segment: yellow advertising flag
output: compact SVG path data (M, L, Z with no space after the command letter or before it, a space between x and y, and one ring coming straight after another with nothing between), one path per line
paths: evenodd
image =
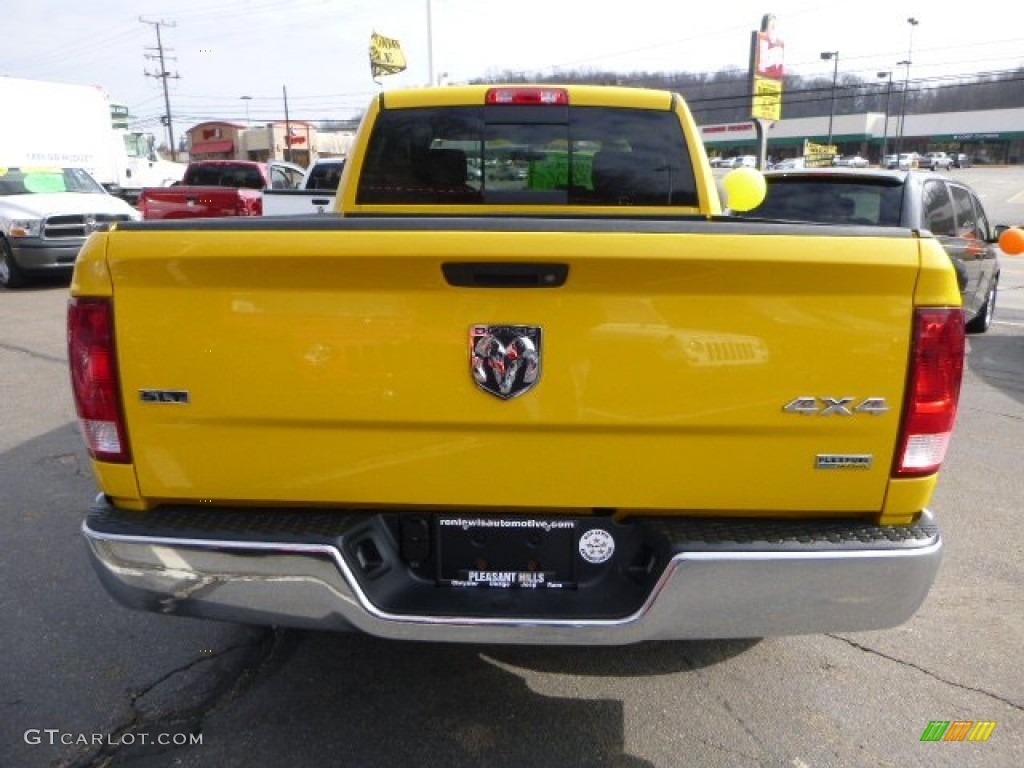
M382 75L390 75L398 73L406 69L406 60L398 40L385 37L374 31L371 36L369 51L371 71L371 75L375 78Z

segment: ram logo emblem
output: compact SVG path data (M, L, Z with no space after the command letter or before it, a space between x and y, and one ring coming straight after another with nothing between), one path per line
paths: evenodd
M508 324L504 325L473 325L470 330L470 348L471 374L475 383L483 390L503 400L514 398L532 389L539 379L541 363L541 328L537 326Z

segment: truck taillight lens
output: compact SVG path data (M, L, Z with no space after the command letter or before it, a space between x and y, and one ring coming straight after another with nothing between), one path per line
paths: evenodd
M965 354L965 338L963 312L958 308L923 308L915 313L913 343L905 409L895 472L900 477L927 475L937 471L944 460L955 420L959 397Z
M105 299L73 299L69 302L67 323L69 364L74 401L86 443L92 457L101 461L117 463L130 462L120 398L120 390L114 344L112 307L110 301Z
M236 216L262 216L262 198L248 198L243 196L238 199L236 203Z

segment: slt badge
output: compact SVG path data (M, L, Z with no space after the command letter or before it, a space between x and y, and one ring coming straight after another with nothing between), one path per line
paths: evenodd
M534 387L540 375L542 329L537 326L508 324L504 325L473 325L470 330L470 349L471 373L476 384L485 391L501 399L507 400L523 394Z

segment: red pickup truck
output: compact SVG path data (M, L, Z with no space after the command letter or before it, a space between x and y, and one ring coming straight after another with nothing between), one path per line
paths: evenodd
M269 189L297 189L306 173L301 166L285 161L262 162L234 160L201 160L190 163L186 169L181 183L166 187L145 188L140 193L138 208L145 219L150 220L262 215L263 191Z

